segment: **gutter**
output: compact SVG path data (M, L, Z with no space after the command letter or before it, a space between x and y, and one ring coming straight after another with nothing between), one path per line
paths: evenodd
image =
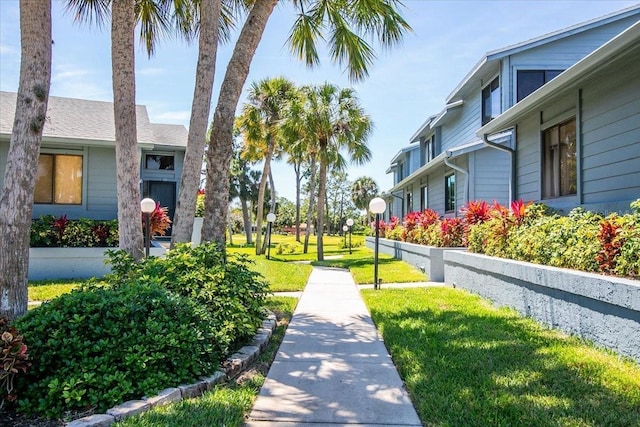
M516 171L515 164L515 149L508 147L503 146L499 144L491 142L488 138L488 134L484 133L482 135L482 139L485 146L499 150L508 153L510 157L511 171L511 178L509 181L509 194L508 196L510 204L513 200L513 193L515 186ZM512 127L512 136L514 131ZM515 137L514 139L514 146L515 144Z

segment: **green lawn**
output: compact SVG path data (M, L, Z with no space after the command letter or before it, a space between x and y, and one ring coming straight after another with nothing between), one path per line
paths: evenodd
M62 281L32 281L28 283L28 301L48 301L62 294L67 293L76 288L80 285L81 281L71 280L73 281L66 280Z
M220 385L210 392L205 393L202 397L184 400L177 403L155 408L148 412L136 417L128 418L121 422L114 424L115 427L190 427L213 426L238 427L243 424L245 414L250 408L265 378L266 372L254 371L251 375L239 382L232 382ZM278 315L279 324L266 350L259 358L258 362L268 366L274 358L294 309L297 302L295 298L274 297L268 299L267 307Z
M509 309L495 309L487 301L460 290L445 288L363 291L367 304L400 373L409 390L424 425L444 426L637 426L640 419L640 368L637 364L556 331L549 330Z

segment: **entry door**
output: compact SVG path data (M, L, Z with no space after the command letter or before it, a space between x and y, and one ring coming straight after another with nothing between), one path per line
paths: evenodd
M176 205L176 182L152 181L145 181L145 197L149 197L159 203L161 207L167 207L169 218L173 221ZM167 235L171 235L171 228L167 231Z

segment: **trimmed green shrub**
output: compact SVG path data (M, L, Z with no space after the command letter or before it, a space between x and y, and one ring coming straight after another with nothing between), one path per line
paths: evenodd
M275 251L277 255L288 254L293 254L297 252L302 252L302 248L300 244L296 242L292 243L278 243L275 249Z
M107 281L113 286L130 283L144 283L152 280L173 292L193 299L210 312L215 330L224 332L224 338L219 338L222 351L226 351L228 346L248 338L253 334L264 318L263 308L268 290L268 284L260 274L249 269L250 259L244 254L232 254L225 258L225 252L214 243L208 243L192 248L190 244L182 244L169 251L165 258L149 257L136 264L125 251L109 251L113 274L107 276Z
M72 220L68 220L64 215L58 218L51 215L45 215L33 221L31 226L30 243L30 247L111 247L118 246L118 225L117 220L108 220L103 221L86 219Z
M60 417L67 411L105 410L123 401L153 394L170 385L177 385L211 372L217 367L222 357L217 341L221 332L212 328L211 313L195 301L168 291L149 276L144 281L124 283L116 287L88 287L65 294L29 312L15 323L22 332L34 362L31 368L17 383L20 392L19 409L26 412L43 414L52 417Z

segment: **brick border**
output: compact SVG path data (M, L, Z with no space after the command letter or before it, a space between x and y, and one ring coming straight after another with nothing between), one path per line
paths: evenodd
M256 332L251 343L241 348L222 363L222 368L210 376L202 378L193 384L181 385L163 390L156 396L128 401L107 410L105 414L95 414L78 419L65 424L66 427L107 427L125 418L143 413L154 407L164 405L185 399L200 396L205 392L213 389L216 385L233 378L248 368L253 361L263 352L269 342L277 324L276 315L270 312Z

